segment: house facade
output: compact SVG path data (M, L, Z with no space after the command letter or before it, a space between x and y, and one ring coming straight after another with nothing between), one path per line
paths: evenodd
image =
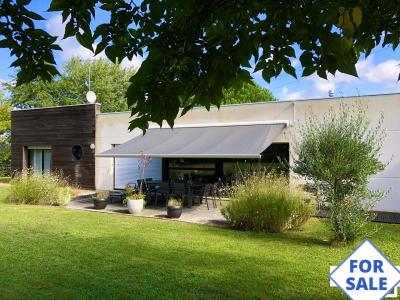
M95 154L96 120L97 116L100 112L100 105L91 104L89 105L82 105L47 108L19 110L12 111L11 118L11 149L12 171L20 171L26 168L32 168L38 172L48 172L56 170L62 172L64 176L68 177L71 182L83 188L93 189L95 186Z
M261 164L265 166L276 166L285 162L292 166L293 158L293 146L299 125L305 122L310 112L320 117L331 108L336 109L343 103L350 105L360 103L367 107L367 116L373 123L377 123L383 113L387 136L380 154L382 161L390 163L383 172L378 173L370 179L370 187L389 191L387 196L376 206L377 211L400 213L400 118L400 94L370 96L243 104L223 106L219 109L212 107L209 112L203 108L195 108L183 116L176 119L174 130L168 129L166 124L161 130L156 124L150 124L150 129L144 137L141 130L127 131L131 112L101 113L98 105L93 104L54 108L14 111L12 115L12 151L13 169L18 170L30 166L43 171L50 169L61 169L71 177L72 181L83 187L105 190L120 189L129 183L135 183L141 176L139 166L143 156L150 157L150 162L144 173L145 178L160 179L192 179L198 181L203 181L229 178L236 170L252 164ZM51 155L51 167L44 166L44 161ZM294 174L288 173L292 181L300 180ZM75 159L76 152L82 153L80 161ZM80 152L79 145L83 146Z

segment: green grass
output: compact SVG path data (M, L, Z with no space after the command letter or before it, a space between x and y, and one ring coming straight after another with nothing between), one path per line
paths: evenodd
M0 177L0 183L8 183L6 184L10 183L11 178L9 177Z
M0 203L6 203L8 201L8 197L10 194L10 188L8 187L0 186Z
M337 288L330 288L328 278L329 266L339 264L355 246L332 249L326 241L329 237L320 219L311 219L304 231L284 234L260 234L185 223L70 210L58 207L20 206L0 203L0 294L2 299L139 299L179 298L220 299L346 299ZM370 238L396 265L400 264L400 225L383 225L379 233ZM4 196L8 192L2 189L0 195Z

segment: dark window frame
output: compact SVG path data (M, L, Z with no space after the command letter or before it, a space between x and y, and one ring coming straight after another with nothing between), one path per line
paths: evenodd
M72 161L81 161L83 159L84 155L83 146L79 144L76 144L71 147L71 151ZM78 159L74 154L74 149L75 147L79 147L81 152L81 155Z
M50 152L51 154L52 155L52 149L35 149L31 149L27 148L28 156L27 162L28 168L34 168L33 162L31 160L31 153L35 151L41 151L42 160L41 169L41 173L44 174L45 168L44 170L45 164L44 165L45 157L45 152L46 150L50 150ZM50 162L50 172L52 169L52 163L53 165L52 156L51 155L51 157Z
M261 159L240 159L218 158L213 159L211 158L205 158L208 162L212 161L214 164L214 168L194 167L186 167L170 166L171 162L176 158L164 158L162 160L162 175L163 180L170 180L170 170L179 170L188 171L192 170L209 171L214 171L215 176L215 180L224 176L224 163L231 162L243 162L252 164L257 163L275 163L284 162L289 163L290 151L290 147L289 143L274 143L270 145L267 149L263 151ZM193 164L198 163L202 159L194 158L177 158L178 159L183 159L189 162L186 164L190 164L190 160L192 160Z

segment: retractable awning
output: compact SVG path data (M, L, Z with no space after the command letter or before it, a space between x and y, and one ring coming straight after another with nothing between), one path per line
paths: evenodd
M97 155L99 157L140 157L144 155L151 157L178 158L190 157L191 158L260 158L263 151L270 146L288 123L287 121L274 121L270 122L263 122L231 123L204 125L192 125L183 127L177 126L172 129L168 128L153 128L148 130L145 135L138 136L130 140L125 143Z

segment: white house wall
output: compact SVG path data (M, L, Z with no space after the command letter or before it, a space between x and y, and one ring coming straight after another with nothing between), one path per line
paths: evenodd
M367 115L373 123L378 122L381 111L384 115L384 126L387 130L387 137L381 153L383 162L391 159L389 166L382 172L371 178L371 187L385 189L390 188L391 190L387 197L378 204L377 209L384 211L393 211L400 212L400 203L399 198L400 188L400 94L339 98L333 98L312 100L290 101L285 101L270 103L260 103L222 106L219 111L215 106L208 111L203 108L195 108L182 117L176 119L175 124L179 125L259 121L288 120L290 124L274 142L289 142L291 150L295 136L297 126L305 121L308 113L312 112L318 116L322 116L331 107L338 109L341 102L349 104L360 102L368 106ZM96 154L112 148L112 144L121 144L140 134L141 130L127 131L130 113L126 112L123 113L106 113L97 115L96 130ZM96 188L101 189L113 189L113 159L96 157ZM290 159L291 164L293 156L291 152Z

